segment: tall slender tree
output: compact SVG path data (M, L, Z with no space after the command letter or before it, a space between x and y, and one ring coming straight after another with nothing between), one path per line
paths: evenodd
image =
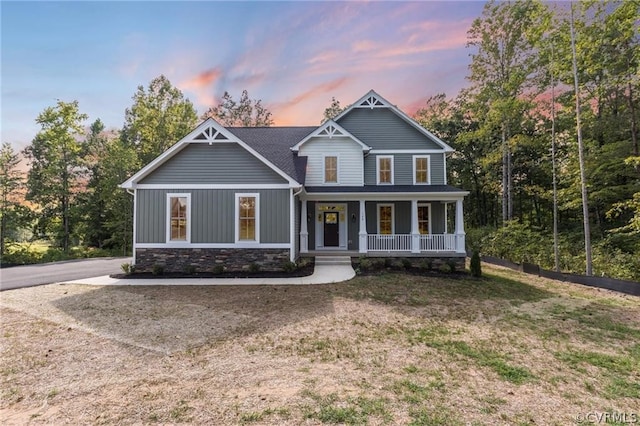
M17 192L23 183L22 174L17 168L20 162L19 156L8 142L4 142L0 149L0 257L5 256L6 245L5 245L8 235L8 226L12 221L12 217L16 212L16 204Z
M82 138L84 131L82 124L87 119L87 115L80 112L77 101L69 102L58 101L56 106L46 108L35 120L42 128L24 152L30 163L27 181L28 192L26 198L37 203L43 210L40 219L41 226L54 232L58 242L65 252L69 251L71 234L73 225L71 221L72 214L71 209L80 184L79 177L82 170Z

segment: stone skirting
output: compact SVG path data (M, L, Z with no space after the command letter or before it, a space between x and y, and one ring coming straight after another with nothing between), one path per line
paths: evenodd
M366 257L354 258L358 261L365 258L373 262L388 262L391 264L401 264L406 261L410 262L412 267L423 268L428 265L430 265L430 269L437 270L443 265L454 265L456 271L464 271L466 258L464 255L450 256L436 256L432 255L428 256L384 256L378 253L374 256L367 255Z
M263 271L281 271L284 263L289 261L290 249L260 249L216 248L137 248L136 253L136 272L153 272L154 266L159 265L167 272L186 272L190 270L194 272L212 272L216 266L221 265L228 271L236 271L249 270L254 263Z

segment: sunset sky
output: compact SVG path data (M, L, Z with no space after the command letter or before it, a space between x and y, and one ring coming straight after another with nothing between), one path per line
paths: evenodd
M440 92L453 96L468 83L465 79L471 51L466 46L466 33L474 18L480 16L484 1L399 2L2 2L0 6L1 22L1 138L20 150L31 141L39 129L34 120L43 109L56 103L57 99L69 102L78 99L81 111L89 115L88 124L99 117L109 128L120 128L138 85L145 85L162 73L189 98L201 114L227 90L237 99L246 88L251 98L261 99L273 114L276 125L317 125L334 95L345 106L373 89L411 115L430 96Z

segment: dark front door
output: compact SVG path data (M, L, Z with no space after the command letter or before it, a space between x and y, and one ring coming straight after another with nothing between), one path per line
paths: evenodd
M339 229L338 212L324 212L324 247L339 247Z

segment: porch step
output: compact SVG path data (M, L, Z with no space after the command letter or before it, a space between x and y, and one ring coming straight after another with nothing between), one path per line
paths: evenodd
M347 256L315 256L315 265L351 265L351 257Z

